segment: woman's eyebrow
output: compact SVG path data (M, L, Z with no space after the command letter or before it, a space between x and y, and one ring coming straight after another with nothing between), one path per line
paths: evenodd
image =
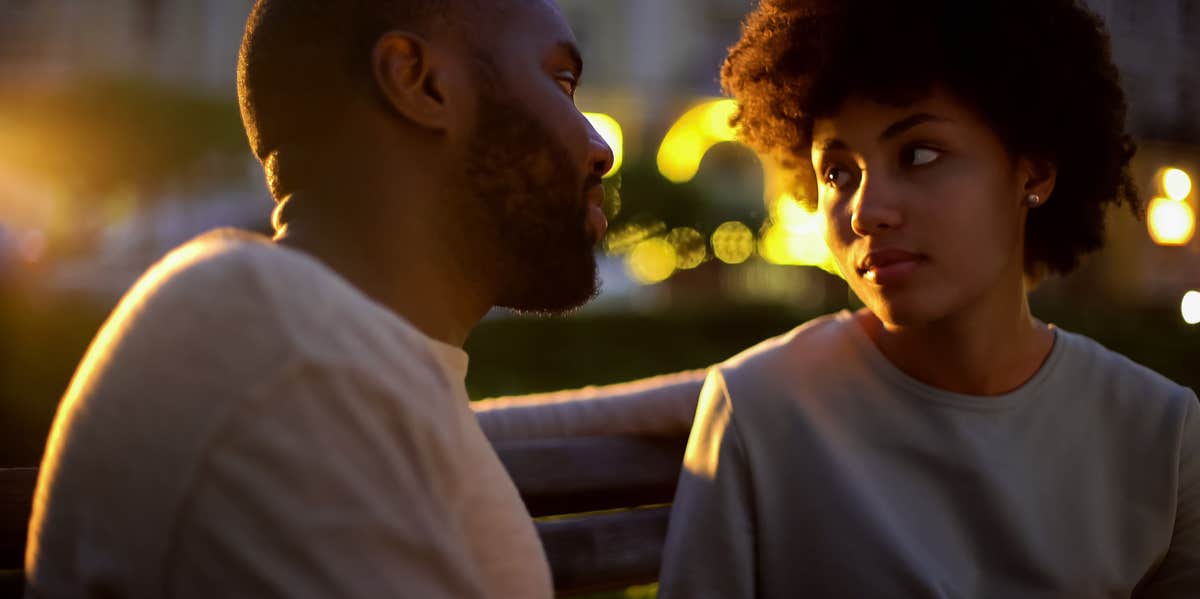
M819 153L824 154L836 151L845 150L849 147L846 143L838 139L834 138L832 139L824 140L813 145L814 149Z
M919 125L931 122L949 122L949 119L928 113L919 113L904 118L887 127L880 136L880 141L886 141L894 138Z

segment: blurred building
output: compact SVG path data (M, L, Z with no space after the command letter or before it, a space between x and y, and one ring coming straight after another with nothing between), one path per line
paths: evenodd
M245 18L254 0L0 0L0 85L14 81L61 80L109 76L146 78L233 100L234 67ZM719 69L728 46L738 38L741 20L757 0L558 0L579 39L587 64L578 103L583 110L613 115L623 128L626 165L652 165L669 128L696 102L719 95ZM1138 184L1149 198L1162 194L1159 175L1164 167L1175 166L1189 172L1200 187L1200 0L1084 0L1109 23L1115 56L1131 100L1130 123L1141 147L1135 167ZM1188 289L1200 289L1200 241L1193 239L1183 246L1165 247L1152 243L1146 227L1125 213L1113 215L1111 249L1074 280L1070 293L1103 288L1104 295L1136 303L1167 301ZM750 157L717 149L706 161L703 174L690 184L730 204L752 203L755 192L743 193L747 175L757 177ZM786 286L756 271L746 284L786 295ZM1185 200L1195 215L1200 209L1195 191ZM729 208L716 203L703 209L709 216ZM627 186L629 203L636 201L636 192ZM714 232L696 224L705 237Z
M1134 177L1143 196L1152 201L1167 195L1162 178L1165 168L1176 167L1189 173L1196 186L1200 186L1200 0L1086 0L1089 5L1105 19L1112 36L1113 51L1130 101L1129 125L1140 146L1134 165ZM1164 246L1152 242L1145 223L1138 223L1124 211L1110 217L1110 247L1074 285L1079 288L1097 284L1108 297L1139 304L1163 305L1178 302L1189 289L1200 289L1200 242L1193 233L1191 240L1180 246ZM1179 218L1195 219L1200 210L1199 194L1194 189L1190 195L1175 201L1188 207L1190 217L1181 209ZM1153 212L1148 215L1151 221L1163 221Z
M33 79L113 76L148 77L230 97L234 94L234 68L243 27L252 1L246 0L0 0L0 79L23 81Z
M1126 88L1131 97L1131 124L1139 137L1167 141L1200 143L1200 0L1087 0L1088 4L1107 21L1112 35L1115 60L1121 69Z

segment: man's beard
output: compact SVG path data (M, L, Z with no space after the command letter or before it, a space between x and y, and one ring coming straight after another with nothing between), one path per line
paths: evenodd
M580 181L579 167L570 163L567 150L528 109L512 101L483 97L477 127L466 160L467 201L483 204L483 235L475 241L499 247L479 247L484 257L499 270L487 273L498 282L496 305L518 311L547 314L566 312L582 306L597 294L599 286L594 248L595 242L588 228L586 190L600 183L599 176Z

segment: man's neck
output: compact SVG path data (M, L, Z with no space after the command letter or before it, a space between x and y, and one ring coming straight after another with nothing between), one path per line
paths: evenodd
M1054 337L1047 326L1032 317L1024 293L1010 297L994 296L982 300L948 318L917 327L889 327L868 311L857 313L857 320L887 358L907 374L936 388L969 395L984 396L1001 395L1018 389L1038 372L1052 350Z
M365 231L347 231L332 227L328 218L322 222L307 222L300 220L287 223L274 240L278 243L312 255L336 272L365 295L396 313L429 337L457 347L463 346L471 331L491 307L492 302L478 286L480 279L466 276L445 237L437 235L430 229L418 230L414 227L405 227L382 234ZM406 221L420 222L421 218Z

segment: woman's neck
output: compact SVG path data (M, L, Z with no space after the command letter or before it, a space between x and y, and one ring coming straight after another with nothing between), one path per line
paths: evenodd
M1017 299L994 298L979 302L946 318L918 326L904 327L887 325L866 309L856 314L856 320L889 361L914 378L939 389L974 396L997 396L1016 390L1036 374L1051 352L1055 336L1047 325L1032 317L1025 294L1021 293Z

